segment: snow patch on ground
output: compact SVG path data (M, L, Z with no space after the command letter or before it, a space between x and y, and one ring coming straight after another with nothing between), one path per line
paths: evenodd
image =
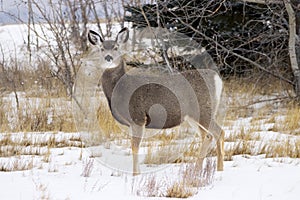
M31 170L11 172L0 172L0 191L1 199L40 199L44 198L55 199L125 199L147 199L147 197L142 197L133 192L139 190L138 180L147 175L143 174L138 177L133 177L128 174L119 174L113 177L114 171L102 165L94 159L91 171L88 177L84 177L87 165L90 159L87 152L79 148L60 148L51 150L51 157L49 163L44 163L38 168L34 168ZM231 200L236 199L244 199L293 200L298 199L300 194L300 160L287 158L273 159L266 159L261 156L235 156L233 160L225 162L225 168L223 172L217 172L215 176L215 180L211 186L199 190L197 194L189 199L208 199L212 200L217 199ZM174 165L163 170L157 173L157 178L162 180L168 176L172 177L174 172L178 166ZM152 199L164 199L156 197Z

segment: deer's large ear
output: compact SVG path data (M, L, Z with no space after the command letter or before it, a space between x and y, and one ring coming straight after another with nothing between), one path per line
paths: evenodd
M96 45L100 43L101 42L102 44L103 40L102 37L96 32L92 30L89 30L88 37L89 42L94 45Z
M120 43L124 43L127 42L128 38L129 40L129 31L127 27L125 27L121 29L116 38L116 42L120 44Z

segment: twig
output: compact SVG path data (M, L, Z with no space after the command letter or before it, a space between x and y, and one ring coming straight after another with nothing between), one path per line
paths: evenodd
M239 106L232 106L228 108L236 108L234 109L241 108L246 108L253 105L260 103L262 103L270 101L280 101L291 98L289 97L285 96L283 97L279 97L267 99L262 100L258 100L245 105Z

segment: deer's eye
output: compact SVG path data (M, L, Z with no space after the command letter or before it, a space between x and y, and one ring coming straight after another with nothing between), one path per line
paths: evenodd
M104 49L103 46L102 48L101 46L100 51L102 51L103 53Z
M118 50L118 47L114 47L113 50L116 51Z

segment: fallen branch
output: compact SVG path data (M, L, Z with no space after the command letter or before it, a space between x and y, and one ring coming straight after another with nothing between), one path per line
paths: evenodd
M282 101L286 99L290 99L290 97L286 96L282 97L279 97L267 99L254 101L248 104L240 106L232 106L228 108L232 109L247 108L247 107L260 103L268 102L273 101Z

